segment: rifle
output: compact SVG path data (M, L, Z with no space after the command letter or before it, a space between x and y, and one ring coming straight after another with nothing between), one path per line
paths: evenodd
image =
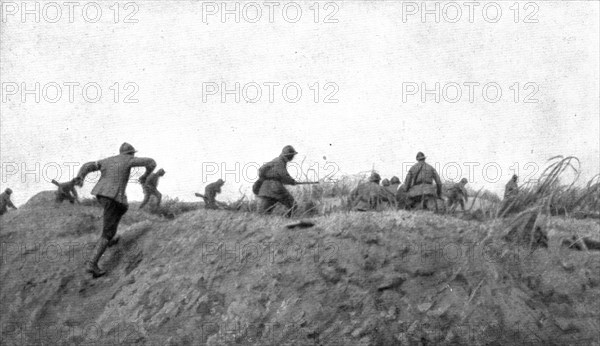
M316 184L320 184L320 182L316 181L318 182L296 182L296 185L307 185Z

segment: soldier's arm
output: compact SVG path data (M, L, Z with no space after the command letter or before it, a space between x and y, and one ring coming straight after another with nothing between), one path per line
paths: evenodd
M80 169L77 176L78 177L82 179L82 182L85 181L85 177L90 173L96 171L100 169L100 164L97 162L88 162L83 165Z
M465 202L467 202L469 197L468 198L468 193L466 189L463 187L461 187L462 192L465 200Z
M270 171L274 178L282 182L283 184L288 185L295 185L296 181L290 176L285 165L283 164L279 164L276 166Z
M434 168L433 173L434 180L436 183L436 187L438 196L441 196L442 190L442 185L441 180L437 172Z
M404 187L404 191L407 192L410 188L412 184L413 180L413 176L412 167L408 172L405 179Z
M143 167L147 168L143 175L139 178L139 183L144 184L145 183L147 178L152 172L156 167L156 161L150 158L134 158L131 163L131 167Z

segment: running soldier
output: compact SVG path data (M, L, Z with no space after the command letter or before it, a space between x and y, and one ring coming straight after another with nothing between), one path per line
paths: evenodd
M95 253L93 259L86 262L87 270L94 278L107 274L98 267L98 263L106 248L115 244L119 238L114 239L120 221L122 217L128 210L128 202L125 192L127 184L130 178L130 172L133 167L145 167L146 171L139 179L140 184L144 184L147 178L157 165L154 160L150 158L138 158L134 156L136 151L133 146L128 143L123 143L120 148L119 155L114 156L95 162L89 162L83 165L80 170L78 176L83 182L87 174L98 170L102 173L92 192L104 209L103 218L103 229L102 234L95 247Z
M79 204L78 195L75 186L82 187L83 183L79 177L75 177L75 178L68 182L64 183L59 183L53 179L51 180L52 184L56 185L58 188L56 192L56 203L61 203L65 200L68 200L73 205L77 201Z
M225 182L221 179L218 180L210 184L205 187L205 194L203 195L196 193L196 196L204 199L205 207L207 209L217 209L221 206L223 206L220 202L216 201L216 196L221 193L221 189Z
M287 173L287 163L293 160L297 153L291 145L287 145L282 150L281 154L276 158L260 167L259 172L259 179L253 184L253 191L260 199L259 213L271 214L277 203L282 203L288 210L285 217L291 217L297 206L293 197L283 185L295 185L298 183Z
M147 204L152 196L154 196L157 198L157 202L156 207L160 206L162 198L162 195L157 189L159 179L166 173L162 168L155 173L150 174L143 185L142 185L144 196L143 200L139 207L140 210Z
M464 186L469 182L466 178L462 178L460 182L453 185L448 191L448 197L447 206L450 213L454 212L459 203L463 212L465 209L464 205L468 200L468 194Z
M6 213L7 212L7 208L9 207L16 210L17 208L12 202L10 199L11 193L12 195L12 191L10 188L6 188L4 192L0 194L0 216Z

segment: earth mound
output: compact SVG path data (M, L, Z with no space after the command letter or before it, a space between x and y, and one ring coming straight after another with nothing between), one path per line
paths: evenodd
M119 228L120 242L106 252L99 265L109 273L95 280L83 271L83 262L90 257L101 226L101 208L89 206L71 205L59 208L34 207L16 211L11 218L0 218L2 254L0 304L3 344L68 344L221 345L307 345L482 344L599 345L600 289L600 256L598 251L574 251L561 246L562 238L576 234L599 238L597 221L548 218L536 222L548 234L547 247L521 247L504 240L508 226L500 220L486 222L470 221L424 212L339 213L307 220L305 228L285 226L294 222L277 216L265 217L250 213L203 210L189 211L172 220L130 209Z
M23 206L25 208L42 207L47 206L51 206L55 202L56 196L56 190L49 190L47 191L42 191L31 197Z

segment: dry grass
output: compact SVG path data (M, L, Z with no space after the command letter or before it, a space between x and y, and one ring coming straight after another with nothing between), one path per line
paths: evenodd
M580 176L579 160L572 156L565 157L555 156L549 160L549 164L536 183L520 186L518 195L504 201L503 205L498 211L499 217L514 213L519 213L532 208L539 208L541 212L550 215L562 215L571 216L596 214L600 207L600 190L599 175L594 176L584 187L575 186ZM561 183L561 178L567 172L574 173L573 181L567 184Z

